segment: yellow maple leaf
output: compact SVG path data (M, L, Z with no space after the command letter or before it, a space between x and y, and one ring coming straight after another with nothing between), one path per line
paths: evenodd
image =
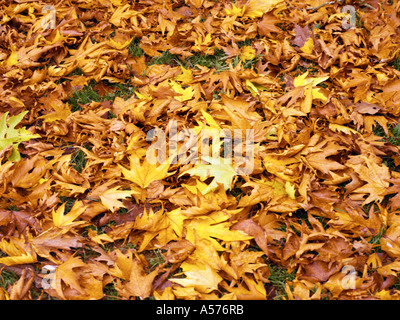
M86 223L85 221L72 222L78 217L85 211L86 207L87 206L83 205L82 201L77 200L74 204L70 211L66 214L64 215L66 203L64 202L56 211L53 207L52 216L53 222L56 227L70 227Z
M326 80L329 79L329 76L313 78L307 78L309 72L307 70L305 73L295 78L293 83L295 87L298 87L305 86L312 83L312 85L313 87Z
M305 89L304 98L302 101L301 106L301 111L305 113L309 113L311 111L312 105L313 95L313 91L312 84L308 84Z
M55 112L53 113L48 114L38 117L44 119L44 122L53 122L57 120L66 120L71 113L70 107L69 106L67 102L65 105L60 101L56 101L58 102L51 103L51 107L53 108Z
M123 205L124 204L118 200L123 199L124 199L134 194L138 194L138 192L133 190L134 191L128 190L117 190L121 187L118 186L113 188L112 188L104 192L100 195L100 199L102 204L111 211L113 212L120 208L127 208Z
M213 219L209 218L199 218L190 220L186 225L187 233L185 238L194 244L196 241L196 235L201 238L208 239L216 250L221 251L227 250L215 239L221 240L226 242L239 241L245 241L253 239L255 237L250 236L239 230L230 230L231 222L224 222L216 223Z
M121 296L127 298L134 297L138 297L142 299L149 297L151 293L152 289L152 285L154 280L158 273L157 269L150 273L148 273L144 270L143 265L136 259L132 261L130 266L127 265L124 274L128 274L127 273L130 268L130 272L128 281L122 282L117 279L115 287Z
M91 241L92 241L101 245L104 245L103 242L114 242L114 239L113 239L108 235L105 233L99 235L96 230L88 229L88 235Z
M129 280L131 274L132 268L132 252L128 250L126 254L123 254L120 250L116 249L115 252L117 257L115 263L114 262L114 267L109 269L111 275L115 276L124 280Z
M329 129L333 130L332 131L345 133L346 134L355 134L359 135L361 134L357 131L348 127L337 124L331 123L329 123Z
M257 97L260 93L260 91L265 91L268 89L259 84L255 84L248 79L246 79L245 83L248 90L249 90L253 97Z
M203 156L202 159L211 163L209 164L198 164L193 168L186 171L180 174L179 177L185 174L195 175L199 177L203 181L207 179L212 176L214 178L211 182L207 188L202 191L202 194L205 194L216 189L219 183L223 184L225 190L230 189L232 184L233 178L238 174L230 163L224 163L224 158L215 158L207 156Z
M16 46L15 45L11 45L11 52L9 56L2 64L8 66L13 66L19 63L19 57Z
M211 115L202 109L201 108L201 112L203 116L206 121L206 122L210 127L212 129L216 129L221 130L221 127L219 125L214 119Z
M36 260L36 255L33 251L32 254L28 252L22 248L23 243L20 239L16 238L12 238L8 241L3 238L0 242L0 250L10 256L6 257L0 257L0 263L8 266L18 264L24 264L35 263L37 259Z
M139 158L134 155L130 156L130 170L127 169L120 165L117 165L120 167L125 178L126 179L134 183L142 188L146 188L154 181L163 179L172 173L169 174L168 171L170 164L168 161L166 163L158 165L156 164L150 164L146 159L140 164Z
M210 45L212 41L212 37L210 31L206 36L200 35L195 40L195 44L191 49L195 51L201 51L203 45L204 46L208 46Z
M54 280L52 281L52 285L56 291L58 295L64 299L66 299L63 291L65 285L67 285L71 288L75 289L79 294L85 294L85 291L82 285L79 281L79 275L75 270L79 268L85 268L86 265L80 258L71 256L71 257L56 268L55 271Z
M374 156L368 156L362 155L357 157L358 159L362 159L365 161L365 165L361 163L352 164L348 164L349 167L353 168L356 173L358 174L359 178L368 183L352 191L355 193L362 193L369 194L368 198L364 201L363 205L364 205L373 201L381 201L384 197L386 191L389 186L390 174L389 168L384 165L379 163Z
M169 222L169 225L173 230L178 237L182 237L184 225L183 226L183 221L188 218L188 217L181 213L181 208L177 208L177 209L169 211L165 213L166 217Z
M239 57L243 62L245 62L249 60L254 59L256 55L255 53L256 53L255 49L249 46L243 46L241 49L241 53Z
M189 69L185 69L185 68L181 66L181 74L175 77L175 80L180 82L184 85L188 85L192 82L193 78L193 74L191 70Z
M252 19L260 17L262 17L264 13L265 13L273 9L278 4L284 0L249 0L245 5L245 9L244 16Z
M145 250L152 239L156 237L165 237L165 239L175 240L176 238L173 233L171 229L167 230L169 225L169 221L164 213L164 210L162 209L155 212L151 209L148 211L145 209L143 213L135 219L134 228L139 230L143 230L147 231L143 234L143 236L140 247L138 248L138 252Z
M313 52L314 48L314 42L312 38L308 38L304 45L300 48L301 51L307 54L311 54Z
M174 300L175 298L175 296L172 291L172 287L167 287L161 292L154 291L153 294L154 298L157 300Z
M288 194L291 199L295 199L296 198L295 195L295 186L293 185L288 181L286 181L285 186L285 190L287 194Z
M128 47L132 41L132 39L128 39L124 42L120 42L116 41L113 39L109 39L107 42L107 44L111 47L115 49L120 50L124 49Z
M208 293L214 290L218 290L218 285L223 279L217 272L216 270L211 268L208 264L204 264L204 268L200 269L195 267L194 271L188 270L183 273L179 274L179 275L183 274L187 277L183 279L179 278L171 278L170 281L184 286L185 287L193 286L197 291L204 293Z
M199 180L196 180L196 185L189 185L181 183L183 184L181 185L194 195L198 195L197 194L198 191L203 192L207 187L208 189L208 185Z
M231 3L231 8L226 8L224 9L226 14L229 16L235 16L242 17L245 11L245 7L235 7L237 6L233 3Z
M249 277L245 275L241 278L243 278L243 282L239 283L236 287L231 287L224 282L221 283L222 287L228 291L235 294L238 299L247 300L266 300L266 291L263 282Z
M176 96L175 99L182 102L185 101L189 100L193 98L195 92L191 86L189 86L186 88L182 88L182 86L176 82L172 80L170 80L169 83L174 91L180 94L180 96Z
M311 110L312 104L313 99L319 99L326 103L328 98L320 92L320 88L313 88L329 78L329 76L313 78L307 78L308 74L308 71L303 74L299 76L294 79L294 87L305 87L304 94L304 99L301 104L301 111L308 114Z

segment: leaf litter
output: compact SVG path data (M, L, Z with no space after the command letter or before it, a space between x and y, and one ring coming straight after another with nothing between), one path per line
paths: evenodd
M133 3L124 0L60 1L49 7L47 2L6 1L1 2L0 47L0 182L0 264L2 272L0 299L351 299L399 299L400 247L400 160L396 134L400 117L400 33L399 0L351 2L356 15L351 28L341 1L220 1L194 0L180 1L146 0ZM254 133L254 163L251 173L237 172L240 162L222 163L213 158L205 163L172 161L176 156L192 152L197 141L190 135L177 136L176 129L219 134L249 129ZM156 127L171 141L178 143L163 163L153 163L147 156L152 150L149 132Z

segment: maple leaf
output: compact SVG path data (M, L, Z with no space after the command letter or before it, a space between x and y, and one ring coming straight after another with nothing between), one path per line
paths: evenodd
M180 82L184 85L188 85L192 82L193 78L193 72L189 69L185 69L185 68L181 66L181 74L175 77L175 80Z
M295 87L304 86L308 86L306 85L312 84L312 86L315 86L319 84L328 79L329 79L329 76L313 78L307 78L307 77L309 73L307 70L306 72L299 76L295 78L293 83Z
M240 241L244 241L252 239L254 235L247 235L245 232L231 228L231 224L226 221L230 217L229 213L221 211L217 211L205 218L200 217L196 219L192 218L190 221L185 223L186 231L187 229L186 239L195 244L196 242L196 237L203 238L209 240L215 249L220 251L224 251L226 249L215 239L226 241L224 242ZM242 209L238 209L233 212L236 213Z
M208 186L207 188L202 191L202 194L205 194L216 189L219 183L223 184L225 190L231 189L232 185L233 179L237 174L235 170L232 165L228 163L224 163L224 159L220 158L216 159L206 156L201 158L210 163L211 164L197 164L192 168L182 173L177 177L180 177L185 174L195 175L200 177L201 181L205 181L207 178L214 177L214 178Z
M53 207L52 216L54 226L63 228L64 227L70 227L83 224L87 223L84 221L73 222L78 217L84 212L86 208L82 203L81 201L76 201L71 209L68 213L64 215L66 204L67 203L63 203L56 211Z
M182 88L183 87L176 82L171 80L170 81L170 85L175 92L179 94L180 95L174 98L181 102L186 101L192 99L195 93L192 87Z
M133 182L137 185L142 188L147 188L152 181L161 180L171 174L168 171L170 165L169 162L164 163L157 166L157 164L151 164L145 159L141 165L138 158L134 156L130 156L130 170L127 169L119 165L120 169L121 167L122 172L126 179Z
M339 146L335 143L331 142L326 143L326 141L322 141L322 142L315 146L315 151L309 153L305 157L307 161L312 167L317 169L325 174L329 174L331 171L345 169L346 167L336 161L331 160L326 158L330 156L338 154L342 150L345 148Z
M239 16L239 17L243 16L244 13L246 9L246 7L235 7L237 6L233 3L231 3L231 8L226 8L224 9L227 15L232 16Z
M245 9L244 16L248 17L252 19L259 17L260 17L265 13L271 10L278 4L283 1L281 0L248 0L246 4L245 5Z
M128 281L130 278L132 270L132 264L133 262L132 257L132 253L128 250L126 255L121 252L120 250L115 250L116 256L116 260L114 264L114 266L110 271L111 274L120 278Z
M51 103L51 107L53 108L55 112L53 113L48 114L38 117L44 119L44 122L51 122L59 120L66 120L71 113L71 112L70 108L68 104L64 105L61 101L59 101Z
M239 56L242 61L245 62L254 58L255 58L255 50L249 46L246 46L242 47L240 56Z
M62 282L63 282L76 291L80 294L86 293L79 282L79 278L78 274L74 272L74 269L81 268L86 266L82 260L77 257L70 257L69 259L57 267L55 272L54 279L54 283L55 289L59 296L66 300L66 297L64 296Z
M158 270L155 270L148 274L144 270L142 265L139 261L135 259L134 261L130 260L131 264L130 269L129 279L123 283L118 280L115 286L116 289L122 296L127 298L132 297L138 297L142 299L149 297L152 291L152 285L154 280L158 273ZM129 271L129 269L125 271L127 272Z
M166 216L169 221L169 224L174 231L178 237L181 237L183 233L183 227L184 229L183 221L188 218L187 217L181 213L181 208L177 208L177 209L167 212L166 211Z
M280 32L280 29L275 25L280 22L280 19L272 14L271 12L264 14L262 19L257 23L257 25L259 29L259 33L262 35L268 35L273 32L278 33Z
M42 231L41 226L40 228L39 220L31 216L28 212L20 211L0 210L0 225L8 225L12 229L16 228L18 232L23 232L28 226L40 232Z
M198 124L199 125L194 127L194 131L199 135L202 131L211 135L215 134L217 131L218 133L221 131L221 127L219 125L209 113L203 110L201 110L202 115L206 123L206 125L197 120Z
M307 54L311 54L313 52L314 48L314 42L312 38L309 38L305 43L305 44L299 49L303 52Z
M313 53L314 46L314 42L311 36L311 34L308 26L300 27L300 26L296 24L294 29L296 36L292 43L298 46L302 52L309 54Z
M122 208L126 208L124 204L117 200L124 199L128 197L129 197L133 194L138 194L138 192L133 190L134 191L127 190L121 191L123 190L117 190L121 187L118 186L117 187L111 188L104 192L99 196L102 204L108 209L113 212L114 212L118 209Z
M64 230L61 230L57 228L50 228L37 236L30 241L32 247L39 256L43 258L46 258L56 264L62 263L62 259L63 255L61 250L71 250L71 248L79 248L83 246L83 238L80 236L76 236L69 234L63 234Z
M11 52L7 59L1 63L4 64L7 66L13 66L17 64L18 64L19 58L18 51L15 49L17 49L15 45L12 45L11 48Z
M114 239L109 236L110 235L104 234L98 234L97 231L90 229L88 231L88 235L90 238L90 240L101 245L104 245L103 241L104 242L114 242Z
M232 230L240 230L253 237L254 237L257 244L267 255L269 252L267 246L267 238L265 232L260 226L255 223L250 219L246 219L248 220L243 220L239 222L232 227Z
M305 90L304 91L304 99L301 104L301 111L308 114L311 110L313 99L318 99L323 101L323 102L327 101L327 97L321 93L319 88L315 88L313 87L328 79L330 77L307 78L308 71L301 75L295 78L293 82L295 87L299 87L304 86Z
M222 283L223 288L229 292L234 293L237 299L244 300L266 300L266 291L262 281L252 279L244 275L243 279L243 283L239 284L235 287L231 287L225 284L227 283Z
M28 269L23 269L20 277L17 282L12 285L9 289L10 295L9 293L9 298L6 300L24 300L28 299L29 291L30 288L34 280L34 274L32 270ZM29 275L26 274L29 273Z
M113 48L120 50L125 48L129 46L132 41L132 39L125 39L127 40L120 39L123 41L117 41L113 39L111 39L108 41L108 45Z
M370 203L372 201L376 200L381 201L386 190L389 186L389 181L390 177L389 170L387 166L378 164L375 159L371 159L370 157L360 156L365 162L365 165L357 161L357 157L353 157L353 163L349 163L348 166L354 169L362 180L368 183L360 187L352 192L359 193L370 193L366 200L365 198L364 204Z
M187 277L183 279L177 278L171 278L170 281L177 283L186 287L193 286L198 291L206 293L210 292L214 290L218 290L218 284L224 279L218 275L216 271L209 266L208 264L204 264L203 269L196 268L194 271L188 270L178 275L184 274Z
M8 241L4 238L0 242L0 249L4 252L10 256L6 257L0 257L0 263L4 264L8 266L18 264L27 264L36 262L36 254L25 250L22 246L20 239L16 238L12 238Z

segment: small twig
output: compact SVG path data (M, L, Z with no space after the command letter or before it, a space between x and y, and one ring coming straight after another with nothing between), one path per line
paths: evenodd
M370 8L371 10L375 10L378 8L376 8L371 5L367 3L363 3L360 5Z

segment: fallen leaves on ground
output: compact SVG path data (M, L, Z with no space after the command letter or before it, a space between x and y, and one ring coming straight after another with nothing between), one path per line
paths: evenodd
M352 1L357 16L351 29L341 1L210 1L206 0L82 1L34 2L5 0L1 2L0 45L0 267L17 275L16 281L0 287L0 299L272 299L399 299L400 260L400 173L399 148L376 134L379 128L388 137L400 119L400 29L400 1ZM251 128L254 138L251 171L243 171L243 158L204 157L202 162L196 161L196 133L205 132L203 147ZM166 157L156 145L164 137L169 144ZM54 6L55 21L52 27L48 10L42 10L49 4ZM246 152L244 143L232 147Z

